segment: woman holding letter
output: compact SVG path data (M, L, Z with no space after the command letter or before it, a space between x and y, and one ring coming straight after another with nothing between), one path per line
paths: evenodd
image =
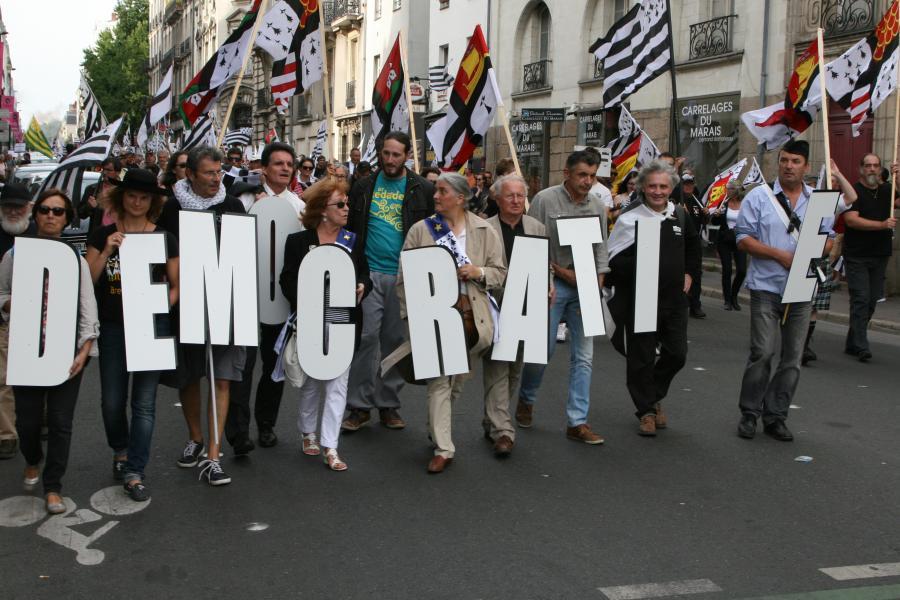
M156 175L146 169L128 169L123 180L113 182L114 188L109 195L109 206L116 216L115 223L98 229L89 238L86 256L95 290L100 321L100 359L101 403L107 441L113 452L112 474L115 481L123 482L126 493L136 502L149 500L149 492L143 482L145 468L149 459L151 441L155 419L156 391L160 376L160 371L142 371L132 373L131 422L127 417L129 373L127 369L119 249L127 234L152 233L157 229L155 221L160 215L167 191L157 185ZM164 265L155 265L152 274L153 282L169 281L169 305L173 306L178 300L178 245L172 233L164 232L168 259ZM160 336L170 335L168 315L156 315L156 334Z
M43 471L43 485L47 511L52 514L62 514L67 510L61 495L61 480L66 471L71 440L73 418L83 371L90 356L98 356L94 342L98 335L97 305L92 291L89 270L84 258L79 256L81 279L78 312L77 347L67 380L59 385L46 387L32 386L13 386L16 408L16 424L21 450L26 460L24 475L24 487L30 491L40 480L41 474L39 467L42 460L46 459ZM53 188L43 191L33 205L32 213L39 237L60 239L63 230L75 217L75 210L71 201L62 190ZM12 275L15 249L6 253L0 263L0 307L3 319L9 322L10 312ZM48 431L46 457L41 446L41 430L45 404Z
M326 279L325 290L325 324L352 324L356 326L355 346L358 346L362 327L362 313L359 304L370 286L368 266L363 245L356 244L357 235L345 229L349 214L349 205L347 197L348 185L343 179L328 176L305 190L303 195L306 206L301 218L305 230L289 235L285 243L284 266L279 279L282 291L290 303L292 313L297 314L297 295L298 273L302 261L310 251L320 245L335 244L345 248L350 254L356 271L356 307L329 307L330 284ZM324 452L324 461L333 471L344 471L349 467L338 455L337 450L340 428L347 400L348 368L336 378L325 381L307 377L299 391L300 397L298 421L303 453L309 456L317 456ZM324 393L320 437L316 433L319 416L319 395L324 387ZM328 327L325 332L327 345Z
M506 275L502 243L494 228L486 221L466 210L471 191L466 178L458 173L447 172L440 175L435 185L435 206L436 214L417 223L411 228L404 243L403 250L435 245L443 246L451 252L456 263L459 282L459 299L456 306L462 316L466 340L472 363L480 359L482 354L492 346L499 314L489 292L503 288ZM434 454L427 467L428 473L440 473L451 463L455 452L451 436L452 403L460 395L463 383L471 375L467 374L441 376L428 380L429 431L435 447ZM401 316L405 319L407 313L402 268L396 285L401 305Z

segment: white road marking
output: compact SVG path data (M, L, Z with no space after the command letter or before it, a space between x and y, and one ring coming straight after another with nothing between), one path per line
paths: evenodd
M639 600L649 598L658 598L672 596L716 592L722 591L720 587L708 579L697 579L659 583L654 583L597 588L610 600Z
M894 563L870 564L850 566L826 568L818 569L823 573L838 581L842 581L881 577L900 576L900 562Z
M69 498L65 496L66 513L52 516L42 523L37 531L38 535L76 552L76 561L83 565L98 565L106 558L104 552L88 547L116 525L119 521L109 521L93 532L90 536L86 536L71 527L103 520L102 516L90 510L77 508L76 504Z
M247 531L256 532L263 531L269 528L268 524L260 522L252 522L247 524L246 529Z
M133 514L145 509L150 503L152 499L142 502L136 502L131 500L125 493L123 487L119 486L111 486L95 492L91 497L90 502L93 509L101 513L111 516L119 516Z
M17 496L0 500L0 526L5 527L21 527L35 524L47 516L46 508L44 503L40 498L32 496Z

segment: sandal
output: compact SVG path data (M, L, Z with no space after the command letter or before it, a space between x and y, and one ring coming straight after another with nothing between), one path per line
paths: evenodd
M318 443L317 437L315 433L310 433L308 434L302 434L302 451L305 455L312 456L317 456L321 454L321 449Z
M66 512L66 506L61 496L56 492L50 492L46 494L46 509L49 514L61 514Z
M126 494L135 502L144 502L150 499L149 489L139 480L131 480L123 485Z
M344 471L348 469L348 465L340 459L336 449L332 448L333 449L327 449L324 456L324 461L331 470L336 471Z

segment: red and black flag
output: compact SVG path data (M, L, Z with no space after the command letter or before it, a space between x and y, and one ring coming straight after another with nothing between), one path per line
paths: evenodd
M405 74L402 62L399 33L375 83L372 100L373 110L371 114L372 129L375 140L380 140L391 131L402 131L407 132L409 128L409 117L407 101L405 94Z
M818 82L819 70L819 64L818 45L817 40L813 40L809 47L802 53L796 62L786 91L785 104L785 109L805 110L808 102L813 102L817 104L821 102L821 95L815 86L822 85Z
M192 127L199 117L209 110L217 97L220 89L230 78L238 73L241 67L245 53L248 48L254 24L257 17L261 0L254 0L252 5L237 27L228 37L215 54L193 78L180 96L180 111L183 119L188 127Z
M448 103L446 115L428 130L427 136L434 150L437 163L445 170L458 170L467 162L493 122L497 107L503 104L490 58L487 45L480 26L476 26L460 64Z
M323 58L321 36L319 32L322 4L321 0L278 0L264 16L255 45L269 53L273 60L272 74L270 83L274 103L278 111L282 113L288 111L290 98L307 90L314 83L323 77Z

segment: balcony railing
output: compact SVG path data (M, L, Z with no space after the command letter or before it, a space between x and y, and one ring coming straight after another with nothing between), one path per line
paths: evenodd
M531 91L549 87L550 78L549 73L550 59L544 59L542 60L524 65L523 92Z
M295 100L296 104L295 117L298 119L308 119L312 117L309 107L308 97L306 94L302 94L294 97L297 99Z
M356 105L356 80L346 82L346 108L354 108Z
M335 22L347 18L355 18L361 16L360 4L360 0L331 0L326 2L324 6L325 10L325 21L327 25L335 25Z
M184 0L167 0L164 13L165 22L171 24L182 14L184 7Z
M874 28L876 15L875 6L875 0L822 0L820 17L826 36L832 36L847 35L867 32Z
M271 102L270 89L258 89L256 92L256 102L257 108L266 108L270 106Z
M727 54L732 51L733 24L734 14L690 25L690 60L698 60Z
M160 61L160 69L163 71L167 70L172 63L174 54L174 48L169 48L163 55Z
M187 40L183 40L178 46L176 50L175 57L176 60L183 60L189 56L191 48L191 43L189 39Z

